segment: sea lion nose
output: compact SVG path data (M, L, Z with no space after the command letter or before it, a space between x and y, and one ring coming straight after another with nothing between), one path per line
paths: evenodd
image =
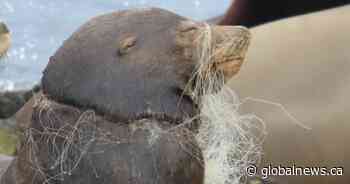
M216 69L224 74L225 81L227 81L231 78L238 73L245 59L245 58L251 38L251 34L247 28L240 26L213 26L212 30L213 34L213 41L215 46L214 48L212 62L216 65Z
M192 96L203 95L214 91L208 92L207 88L214 88L215 91L220 90L225 82L226 82L239 72L246 55L250 43L251 35L247 28L240 26L221 26L211 25L204 23L189 21L183 21L178 27L176 42L179 46L183 48L184 55L196 65L194 69L193 75L188 82L192 89L185 88L185 91ZM197 94L197 90L202 91Z

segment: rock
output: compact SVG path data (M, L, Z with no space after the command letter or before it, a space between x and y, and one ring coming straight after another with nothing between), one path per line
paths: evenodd
M0 155L0 178L2 175L6 170L10 164L11 162L14 158L14 157L4 155Z

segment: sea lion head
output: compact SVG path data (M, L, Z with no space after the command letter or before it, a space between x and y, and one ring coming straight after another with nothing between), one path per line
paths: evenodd
M214 26L190 20L165 10L154 8L115 12L93 18L81 27L68 39L64 43L50 59L42 80L43 92L56 101L62 102L84 108L92 108L101 113L119 120L130 120L149 114L156 114L173 119L182 119L194 115L197 110L192 98L185 95L184 90L193 77L199 70L208 71L219 71L227 79L231 78L239 69L242 63L250 37L247 29L241 27L219 26ZM208 57L209 63L201 63L201 57ZM208 39L201 40L203 34L211 38L207 43ZM200 51L207 52L207 56L198 54ZM210 48L209 53L204 49ZM205 33L209 30L210 34Z

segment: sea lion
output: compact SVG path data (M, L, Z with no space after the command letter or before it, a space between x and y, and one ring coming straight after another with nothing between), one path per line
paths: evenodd
M277 176L288 183L323 184L335 183L340 184L347 184L350 180L350 173L346 172L350 169L350 148L346 140L349 138L350 123L350 106L346 99L350 99L350 76L349 72L350 64L350 55L348 51L350 47L350 39L348 35L350 31L350 6L343 7L288 19L264 25L251 29L253 36L252 43L247 55L248 62L242 67L242 71L229 84L240 96L242 100L247 97L256 98L247 101L242 107L242 111L254 113L265 120L268 134L264 144L264 154L261 166L264 167L269 165L290 167L294 164L303 167L343 167L343 176ZM299 123L289 116L286 111L290 113Z
M198 115L200 103L193 95L197 88L204 88L206 76L212 73L225 83L238 72L245 57L250 38L249 30L242 27L220 26L210 26L206 23L196 22L159 8L149 8L114 12L92 18L68 38L52 57L44 72L42 80L42 90L18 113L24 115L19 119L25 130L25 134L17 156L1 179L0 184L23 184L29 181L35 184L49 182L70 184L83 183L100 184L104 183L159 184L177 184L182 183L203 184L205 169L202 152L195 138L198 121L192 119ZM210 62L200 62L203 56L209 52ZM223 83L219 83L213 92L215 93L222 87ZM209 94L202 91L194 94L203 95ZM201 37L204 33L208 37Z
M0 23L0 58L2 58L7 52L10 47L11 43L11 39L10 32L5 23L1 22Z

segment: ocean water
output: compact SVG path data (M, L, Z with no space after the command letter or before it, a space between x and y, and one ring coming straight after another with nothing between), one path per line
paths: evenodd
M209 0L59 0L0 0L0 20L4 21L9 27L11 31L13 39L12 47L6 59L0 62L0 91L22 89L29 88L33 85L39 82L42 75L42 71L45 67L49 58L62 43L66 39L82 24L92 17L104 13L119 10L137 7L158 7L170 10L184 16L192 18L196 20L203 20L218 15L222 14L229 5L232 0L220 0L220 2Z

